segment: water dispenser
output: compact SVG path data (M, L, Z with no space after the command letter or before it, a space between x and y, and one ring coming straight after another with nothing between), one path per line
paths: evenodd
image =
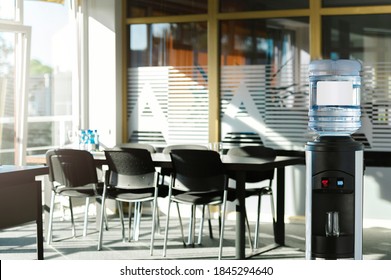
M309 69L310 89L309 128L317 133L316 140L307 143L305 148L306 158L306 259L362 259L362 218L363 196L363 145L353 140L351 134L360 128L361 124L360 120L361 64L354 60L320 60L311 62Z

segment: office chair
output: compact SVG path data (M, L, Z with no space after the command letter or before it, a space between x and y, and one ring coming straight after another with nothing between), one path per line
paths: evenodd
M252 188L246 188L245 193L246 198L252 196L258 196L257 214L257 218L255 230L254 244L254 248L258 248L259 238L260 213L261 211L261 198L266 195L270 196L272 218L273 220L273 228L274 230L275 216L274 201L273 196L272 185L272 181L274 177L274 169L259 172L258 171L250 172L246 173L246 183L258 183L266 181L269 183L265 186ZM235 147L228 150L227 155L231 156L252 157L269 159L273 159L276 157L276 153L274 149L263 146L245 146L241 147ZM234 174L230 174L230 179L236 179ZM249 228L247 217L246 213L246 219L248 230ZM250 236L250 230L249 233Z
M118 202L139 203L148 201L152 202L153 207L152 214L152 225L150 250L151 256L153 253L155 226L155 218L157 213L158 179L159 173L156 171L149 151L145 149L137 149L128 148L120 150L105 150L105 154L108 166L108 170L106 174L105 187L103 192L102 205L102 212L103 212L106 199L114 199ZM99 238L98 250L102 248L103 230L101 223ZM125 239L123 217L121 210L122 238Z
M128 143L122 143L117 145L112 149L119 150L123 150L129 148L145 149L149 151L151 154L156 153L156 150L154 146L150 144L146 143L126 142ZM142 209L143 205L142 202L135 202L134 205L135 210L133 214L134 216L133 221L134 219L134 229L133 240L138 241L139 235L139 229L141 218ZM129 228L131 228L130 223L131 223L131 219L130 214L131 203L129 203L128 220L129 218ZM124 218L122 203L117 203L122 205L119 208L120 213ZM159 216L157 216L157 228L160 228L160 225ZM130 241L130 230L128 240ZM166 191L168 188L166 185ZM159 192L160 195L163 192ZM167 195L168 191L167 190L166 195Z
M169 198L164 243L163 256L166 256L168 234L171 202L186 204L191 206L190 231L192 238L191 242L194 244L194 239L195 209L196 205L222 205L222 223L220 229L219 251L218 258L221 259L222 255L222 249L224 234L225 217L228 185L228 175L226 174L222 161L218 152L207 150L172 150L170 154L173 166L168 197ZM182 238L185 245L183 233L182 230Z
M208 147L204 145L196 144L175 144L167 146L163 149L162 153L167 154L174 150L182 149L187 150L191 149L192 150L208 150ZM204 221L204 217L205 205L203 205L202 208L202 213L203 213L200 224L198 239L198 244L201 244L202 240L202 236ZM165 185L164 181L166 177L170 176L171 169L163 168L161 170L162 179L160 184ZM212 230L210 210L208 206L208 217L209 235L212 240L213 238L213 230ZM177 210L180 221L181 221L181 217L180 210L178 204L177 205ZM189 244L191 236L189 233ZM190 233L190 228L189 231Z
M73 214L72 202L72 198L78 197L81 198L89 198L93 197L97 198L101 198L103 189L103 182L98 181L96 168L92 154L89 152L84 150L64 149L55 149L47 151L46 155L46 161L49 168L49 181L51 182L52 190L49 219L47 241L49 245L52 241L52 233L54 206L56 196L64 196L69 198L73 236L76 237L76 231ZM84 220L84 230L83 235L86 235L88 219L88 213L89 199L86 199L86 206ZM102 213L102 219L104 214Z

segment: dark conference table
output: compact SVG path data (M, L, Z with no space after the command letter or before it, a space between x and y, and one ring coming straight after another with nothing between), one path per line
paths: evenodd
M41 182L36 180L36 176L48 174L48 168L44 166L22 166L22 167L11 165L0 165L0 229L4 229L20 225L28 222L35 221L37 226L36 228L37 236L37 257L40 261L44 258L43 241L42 201Z
M236 224L238 229L236 232L236 259L245 259L245 191L246 172L251 171L261 171L275 168L277 170L276 191L276 211L275 234L275 246L285 246L285 224L284 220L285 210L285 167L291 165L304 164L305 160L301 157L277 156L274 161L256 158L242 157L223 155L222 160L227 170L232 171L236 173L236 188L237 200L238 202L236 208ZM151 155L157 167L171 168L171 164L170 155L157 153Z

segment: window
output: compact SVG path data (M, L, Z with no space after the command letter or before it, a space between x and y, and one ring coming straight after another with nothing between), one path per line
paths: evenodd
M9 22L19 22L20 18L17 7L20 6L20 1L22 0L2 0L0 3L0 21Z
M24 1L24 22L32 27L32 40L28 96L28 134L27 151L28 155L45 153L48 148L59 146L63 146L71 141L67 138L67 131L72 129L72 70L73 66L72 49L74 45L72 23L69 19L69 12L68 1L65 1L64 5L39 1Z
M15 1L2 1L0 5L0 42L0 164L13 164L20 165L24 164L26 144L26 114L27 110L26 91L26 80L30 51L31 29L18 23L19 16L16 12L16 4L20 4Z

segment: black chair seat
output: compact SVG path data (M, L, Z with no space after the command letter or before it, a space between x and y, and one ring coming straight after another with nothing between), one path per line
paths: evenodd
M101 196L103 192L104 184L103 182L99 182L95 191L91 185L87 185L78 187L71 187L73 188L67 187L58 187L55 191L56 194L65 196L74 197L89 197L97 195Z
M221 192L186 192L184 193L178 193L173 197L173 201L198 205L211 204L215 204L219 203L220 205L223 201L223 198L221 194Z
M141 201L145 199L150 199L154 194L154 189L147 189L149 190L145 190L142 192L133 191L117 190L112 190L107 192L107 198L120 200L121 201L134 201L136 200Z

